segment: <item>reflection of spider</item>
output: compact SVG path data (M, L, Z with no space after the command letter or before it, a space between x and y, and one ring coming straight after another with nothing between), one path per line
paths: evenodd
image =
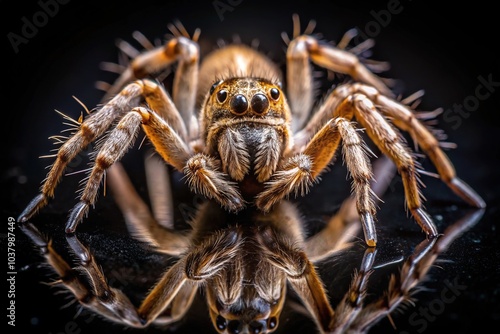
M330 163L341 143L345 162L352 177L357 209L369 247L377 242L374 223L375 209L371 187L372 171L364 145L351 119L356 119L379 149L395 163L403 180L407 205L414 218L429 237L437 236L437 230L422 206L418 184L416 161L393 125L408 132L433 162L442 180L456 193L471 205L483 207L485 202L456 175L452 165L439 146L439 141L407 104L416 101L416 94L402 102L395 101L390 90L369 68L377 69L377 63L362 64L354 52L345 50L353 34L348 34L336 47L319 41L310 34L311 28L301 35L295 19L293 39L288 41L286 95L282 89L281 74L276 65L256 50L242 45L225 46L208 55L199 67L198 31L191 39L181 25L171 27L175 35L162 47L155 48L141 39L149 49L135 58L108 92L109 99L102 108L80 123L77 132L62 145L39 194L18 218L20 222L26 221L51 198L67 164L89 144L102 137L91 172L78 202L71 212L65 231L72 234L96 198L106 169L110 186L130 228L139 236L172 255L186 254L169 270L146 298L136 314L134 309L117 305L111 318L138 327L167 316L170 321L178 319L187 309L199 282L207 282L207 296L214 325L221 331L240 332L243 324L256 332L274 331L281 308L285 277L299 294L322 329L328 330L332 313L320 281L306 255L299 247L303 238L294 209L283 199L292 194L303 195ZM172 230L168 224L170 212L165 213L160 202L169 196L167 188L161 181L161 168L151 164L150 187L158 191L151 198L155 215L151 214L132 188L118 162L133 143L141 126L158 153L166 162L184 173L191 189L220 204L203 206L191 235L186 236ZM356 81L340 85L331 91L317 109L313 110L313 81L309 61L335 72L349 75ZM176 62L177 66L171 95L155 81L148 80ZM237 227L236 222L251 226ZM355 48L363 52L363 44ZM163 312L170 305L168 315ZM252 287L245 284L250 279Z

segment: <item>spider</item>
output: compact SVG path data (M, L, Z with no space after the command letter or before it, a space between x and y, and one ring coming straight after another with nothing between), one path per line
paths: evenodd
M79 123L77 131L62 144L38 195L28 205L18 218L18 222L26 222L53 197L55 188L69 162L90 143L100 139L92 168L78 202L71 211L65 228L70 238L96 200L104 174L129 227L136 237L156 246L160 251L180 257L178 262L168 269L137 310L120 293L101 287L103 280L99 271L90 270L88 276L94 286L86 292L92 306L111 319L136 327L173 322L184 316L199 285L205 285L210 315L215 328L221 333L239 333L246 330L256 333L272 332L277 328L287 281L293 287L322 331L328 332L332 326L333 313L322 284L311 262L342 246L343 242L323 233L318 248L304 240L299 213L286 199L291 195L304 195L331 163L338 149L342 147L344 160L352 178L355 202L339 212L336 220L353 221L352 207L361 221L367 246L375 247L377 243L375 227L375 198L372 168L366 146L358 130L357 121L380 151L394 162L403 181L407 208L430 240L438 235L436 227L424 209L418 185L418 164L396 128L407 131L435 165L440 177L455 193L472 206L485 207L482 198L458 177L434 133L420 121L437 112L417 114L410 105L419 99L419 93L399 102L384 81L371 71L377 69L376 63L363 63L356 53L365 50L368 44L349 50L347 46L353 37L352 30L335 46L321 41L312 34L313 23L301 33L298 17L294 16L294 31L292 39L284 38L287 45L285 83L277 65L256 49L240 44L229 44L215 50L199 63L198 30L191 36L180 23L170 26L174 36L161 47L153 47L140 38L149 49L134 58L109 90L102 107ZM210 200L198 210L191 233L185 234L173 229L169 212L165 213L162 202L172 197L161 177L165 166L147 162L148 177L155 191L152 197L153 212L142 202L118 162L134 142L141 127L158 154L166 163L184 174L190 189ZM334 87L315 109L313 92L314 82L310 62L334 72L348 75L352 80ZM158 79L163 71L175 62L177 66L171 93L167 92ZM63 278L67 268L56 260L52 264ZM71 243L83 260L89 258L76 241Z

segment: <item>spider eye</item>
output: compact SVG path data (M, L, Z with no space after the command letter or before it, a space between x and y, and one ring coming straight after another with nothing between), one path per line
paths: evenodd
M268 324L268 328L272 330L272 329L276 328L277 324L277 318L275 317L271 317L269 320Z
M249 333L254 334L260 334L264 329L265 331L265 322L263 323L259 321L252 321L249 325Z
M270 91L271 98L274 100L278 100L280 96L280 91L276 88L271 88Z
M234 96L231 101L231 111L236 114L240 115L246 112L248 108L248 102L245 96L239 94L235 96Z
M253 111L258 114L262 114L266 112L269 106L269 102L267 97L263 94L256 94L252 97L251 102L251 106Z
M212 85L209 92L211 96L214 92L216 87L221 83L222 83L222 80L220 80L218 81Z
M228 325L228 329L229 333L233 334L237 334L241 333L243 329L243 323L237 320L231 320Z
M217 99L219 103L222 103L226 101L227 97L227 91L223 89L218 92L217 93Z
M221 316L219 314L216 319L216 324L217 328L221 331L225 330L227 326L227 320Z

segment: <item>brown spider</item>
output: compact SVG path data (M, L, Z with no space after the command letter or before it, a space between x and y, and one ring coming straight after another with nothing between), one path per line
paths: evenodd
M342 246L343 242L323 233L318 244L305 243L298 212L286 199L290 195L304 195L330 163L342 142L344 160L353 180L356 214L361 220L367 246L376 246L374 195L372 191L372 170L365 146L353 120L357 120L380 151L394 162L402 178L408 210L429 238L438 236L437 228L423 208L418 184L417 163L395 127L407 131L435 165L441 179L458 195L474 207L485 207L482 198L455 175L454 168L441 148L438 140L408 105L418 98L418 94L399 102L382 79L375 75L346 47L353 35L349 34L335 47L317 40L308 28L300 35L298 19L294 16L294 33L287 50L286 95L283 90L281 73L276 65L255 49L239 44L227 45L212 52L199 64L198 30L191 38L181 25L171 26L174 36L163 46L149 49L136 57L109 90L104 105L79 124L78 130L61 147L38 196L34 198L17 220L24 223L49 201L68 163L89 144L103 137L86 185L67 222L66 232L71 235L95 201L106 170L110 187L130 229L137 237L154 245L162 252L181 257L177 263L168 270L136 311L127 298L114 291L96 286L89 290L83 289L87 303L113 320L140 327L154 323L170 323L182 317L189 307L198 286L205 283L210 314L215 328L222 333L240 333L245 328L255 333L274 332L283 304L286 282L290 283L323 331L331 330L333 314L321 282L311 262ZM152 197L154 215L139 198L118 162L135 140L141 127L157 152L165 162L184 173L191 190L212 200L201 207L193 223L193 231L187 235L174 230L169 214L162 211L162 202L171 196L161 180L163 166L150 162L147 168L155 193ZM354 81L334 87L317 109L313 107L313 83L310 61L331 71L349 75ZM178 62L171 96L154 78L174 62ZM349 222L354 220L351 208L340 211L336 218ZM89 270L88 277L94 284L105 281L99 271ZM56 259L51 264L62 277L68 268ZM73 247L84 258L86 253L73 241ZM80 288L72 290L79 298Z

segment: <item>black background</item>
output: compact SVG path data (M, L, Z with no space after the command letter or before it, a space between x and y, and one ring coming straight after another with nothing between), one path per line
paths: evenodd
M374 16L393 2L299 1L282 6L273 3L245 0L219 17L211 0L201 5L186 1L121 3L107 4L90 1L71 1L61 6L16 53L8 39L9 33L22 34L23 16L33 23L33 15L41 10L40 4L33 2L14 9L3 3L2 18L4 25L4 62L2 129L4 147L2 169L2 213L5 220L10 216L16 217L36 192L50 162L36 157L49 153L52 145L46 138L64 129L60 117L52 110L57 109L77 117L82 109L71 97L76 97L92 108L100 101L101 93L93 87L96 80L114 78L98 69L100 61L116 61L117 53L114 44L118 37L132 42L131 33L137 29L152 38L162 38L167 31L166 24L177 18L191 31L201 27L201 39L211 42L202 46L202 51L219 37L229 40L237 33L245 43L259 37L260 47L281 64L284 59L284 44L280 37L282 31L291 32L291 14L299 13L304 23L311 19L318 21L316 31L322 33L325 39L338 41L346 30L355 27L369 33L368 27L381 29L371 31L376 41L373 58L391 62L391 69L384 76L400 79L397 88L405 96L421 88L427 92L419 109L428 110L443 107L446 113L439 118L440 125L459 148L448 152L460 177L476 189L488 205L482 220L447 250L443 262L433 269L424 286L428 289L416 295L418 303L392 315L397 328L393 329L386 317L371 332L436 332L444 329L462 333L472 332L481 324L500 325L500 253L497 246L499 209L498 146L499 127L493 116L500 110L498 86L469 113L459 115L450 111L454 105L472 101L483 78L499 82L498 57L494 49L499 31L494 9L482 2L472 2L464 6L437 8L432 2L404 1L399 2L400 13L391 15L388 24L379 24ZM35 333L86 332L98 329L104 332L124 332L123 327L105 322L86 314L74 319L77 307L61 307L71 300L53 293L60 290L39 283L50 281L49 270L40 265L42 261L28 239L17 229L16 258L18 274L16 284L16 331L25 328ZM116 284L132 294L139 293L122 280L131 280L146 290L169 262L165 258L150 254L128 238L119 214L110 197L102 197L79 231L82 241L91 245L105 268L109 268ZM385 255L406 253L424 236L405 214L401 184L396 178L379 214L380 253ZM340 162L299 205L309 221L316 222L335 211L350 189ZM468 207L439 181L424 176L426 205L441 231L463 214ZM65 178L56 194L56 199L32 222L59 241L67 212L74 203L80 175ZM456 279L467 288L424 327L409 323L411 314L429 306L443 288L446 280ZM210 332L212 328L200 297L185 321L179 325L178 332ZM280 330L285 333L303 332L314 328L306 317L288 310L281 320ZM345 291L352 270L357 267L362 253L362 248L344 259L337 260L350 268L338 273L338 291L332 292L333 302ZM144 153L135 151L123 159L141 194L146 194L139 156ZM327 278L335 276L339 264L321 267ZM385 280L378 275L372 284L384 284ZM191 200L187 197L179 200L191 205ZM425 159L423 165L434 171ZM1 234L5 245L6 229ZM58 245L64 252L64 243Z

